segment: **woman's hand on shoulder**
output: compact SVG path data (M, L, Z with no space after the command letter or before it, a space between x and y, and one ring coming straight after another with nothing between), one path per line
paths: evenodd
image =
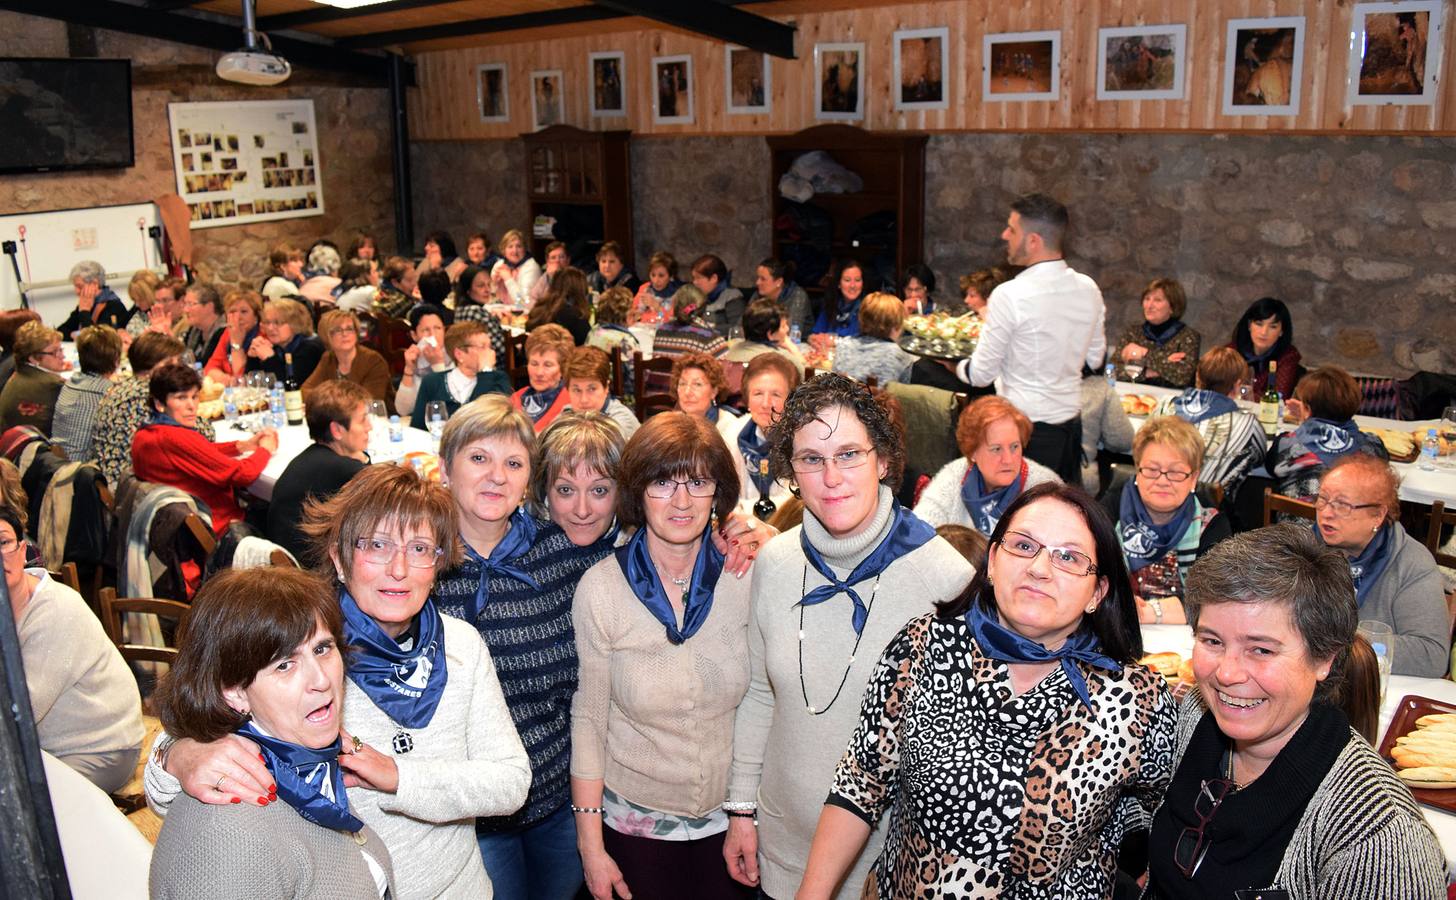
M717 549L725 555L725 568L740 578L749 571L754 560L762 548L778 531L766 523L739 510L733 510L720 528L713 532L712 538Z
M204 803L219 805L244 802L263 807L276 798L276 785L259 752L258 746L251 741L237 735L229 735L206 744L187 739L178 740L167 752L164 770L180 781L184 793Z
M582 854L582 864L587 888L593 900L613 900L618 897L624 900L631 900L632 895L615 861L604 850Z
M354 738L341 728L344 752L338 758L345 775L346 787L360 787L385 793L395 794L398 789L398 769L394 759L381 753L369 745L361 741L354 750Z

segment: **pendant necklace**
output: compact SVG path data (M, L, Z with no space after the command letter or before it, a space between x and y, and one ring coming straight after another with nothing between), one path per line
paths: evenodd
M841 694L849 673L855 661L857 651L863 636L863 629L858 633L855 643L848 656L845 670L837 689L827 705L822 708L817 708L808 701L803 665L803 648L805 635L804 622L804 607L802 600L807 594L807 575L808 567L806 563L801 587L801 601L799 605L798 654L798 671L802 697L807 711L811 715L816 716L825 714L837 701ZM877 576L866 611L866 625L876 597L880 578Z

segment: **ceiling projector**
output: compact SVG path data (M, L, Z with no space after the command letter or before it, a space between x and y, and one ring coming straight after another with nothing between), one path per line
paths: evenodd
M290 64L282 57L266 52L245 49L223 55L218 61L215 69L218 76L224 80L252 85L266 86L278 84L288 79L291 73Z

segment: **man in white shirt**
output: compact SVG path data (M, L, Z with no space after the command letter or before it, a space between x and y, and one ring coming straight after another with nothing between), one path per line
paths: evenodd
M979 387L995 382L998 392L1033 421L1033 430L1024 455L1053 469L1068 483L1078 483L1080 476L1080 384L1083 365L1099 368L1106 351L1104 330L1105 308L1100 291L1094 280L1071 269L1062 257L1062 240L1069 221L1065 206L1044 194L1029 194L1014 202L1001 238L1007 242L1008 262L1026 267L1017 277L998 286L990 296L980 340L971 358L960 362L956 373L962 381Z

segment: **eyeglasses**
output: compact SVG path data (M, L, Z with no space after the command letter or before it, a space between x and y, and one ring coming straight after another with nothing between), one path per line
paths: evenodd
M671 479L659 479L649 482L645 490L646 496L655 499L670 499L675 495L678 487L683 486L691 497L702 498L711 497L716 494L716 483L715 479L697 478L692 478L682 481Z
M1335 517L1342 518L1349 516L1357 510L1383 507L1382 503L1353 504L1343 500L1329 498L1321 494L1316 496L1314 503L1317 510L1330 510Z
M284 324L284 321L280 319L274 319L264 318L259 321L262 326L276 326Z
M1174 862L1186 878L1192 879L1201 865L1211 842L1206 840L1205 831L1224 799L1233 791L1235 783L1227 779L1204 779L1201 783L1199 792L1194 801L1194 811L1199 820L1199 825L1185 828L1181 833L1174 849Z
M58 346L51 349L47 349L34 355L41 356L62 356L64 355L60 347Z
M390 565L399 551L403 550L407 565L412 568L429 568L434 566L438 557L443 554L443 550L426 541L408 541L402 546L391 540L379 538L359 538L353 543L367 562L377 565Z
M0 554L7 556L11 555L18 549L24 546L23 542L16 538L0 538Z
M490 343L467 343L466 347L471 350L483 352L492 349Z
M829 456L815 453L807 453L791 457L790 464L793 471L799 473L814 473L823 471L831 459L837 469L842 470L857 468L865 464L874 448L847 448Z
M1149 481L1155 481L1162 477L1174 484L1178 484L1187 480L1192 474L1191 472L1171 471L1166 471L1150 467L1138 467L1136 471L1139 476Z
M329 334L335 337L350 334L358 334L358 329L353 326L339 326L330 330Z
M1007 533L999 543L1004 550L1015 556L1033 561L1046 548L1053 567L1068 574L1083 576L1095 574L1097 569L1090 556L1080 551L1068 548L1048 546L1024 533L1012 531Z

